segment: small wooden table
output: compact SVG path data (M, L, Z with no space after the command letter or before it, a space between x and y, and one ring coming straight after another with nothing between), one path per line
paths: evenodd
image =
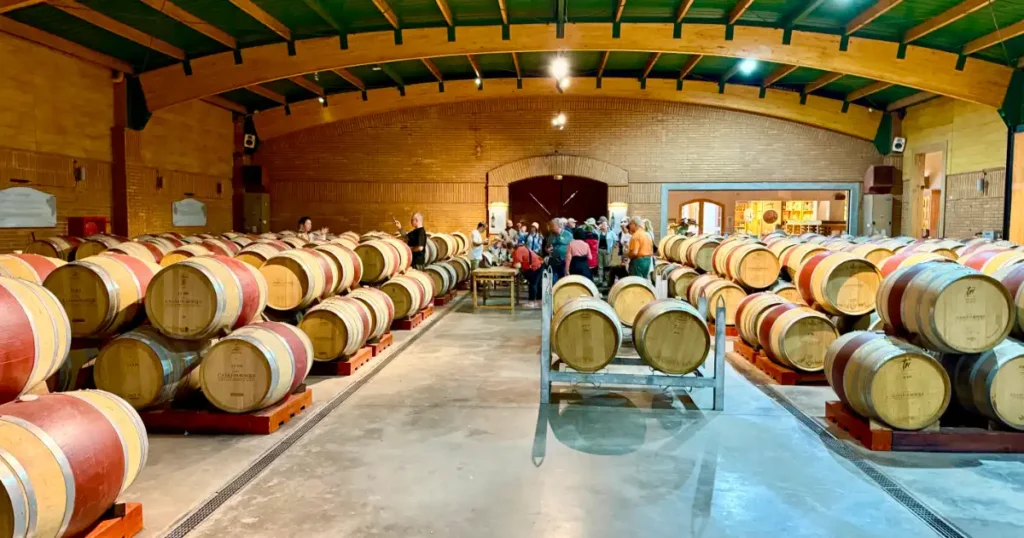
M510 301L508 307L513 314L514 308L518 298L517 289L516 289L519 271L517 269L508 267L495 267L489 268L476 269L472 273L472 281L473 301L474 309L479 308L505 308L505 305L494 305L478 304L477 283L506 283L509 285L510 293L509 297ZM486 296L485 296L482 302L486 304Z

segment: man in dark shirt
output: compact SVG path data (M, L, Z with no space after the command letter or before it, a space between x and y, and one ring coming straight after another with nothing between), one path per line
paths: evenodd
M412 258L411 262L413 267L419 270L423 269L425 265L426 242L428 241L427 234L423 226L423 217L421 213L417 212L412 215L411 220L412 230L408 232L403 231L400 223L396 218L394 221L400 233L406 240L412 252Z

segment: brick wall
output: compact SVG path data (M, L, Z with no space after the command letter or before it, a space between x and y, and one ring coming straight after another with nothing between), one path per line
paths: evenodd
M1005 175L1005 168L986 171L973 172L950 175L946 177L945 236L953 238L970 238L986 230L1002 230ZM978 191L978 182L982 178L984 182L983 191Z
M412 210L424 211L429 228L468 230L486 215L485 181L489 170L524 158L553 154L578 155L609 163L628 172L630 212L659 222L662 182L861 181L867 166L880 162L880 157L868 141L782 120L701 106L635 100L572 98L564 97L497 100L467 102L401 111L329 124L264 142L256 157L270 186L272 229L292 228L299 215L312 216L315 226L326 225L335 230L392 229L391 214L404 221ZM549 121L558 110L566 112L569 124L563 132L552 129Z

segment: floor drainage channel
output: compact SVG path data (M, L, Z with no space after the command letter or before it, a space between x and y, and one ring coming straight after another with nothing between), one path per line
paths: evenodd
M749 381L763 393L769 397L815 433L830 451L847 460L867 476L888 495L933 529L940 536L947 538L970 538L967 534L921 502L896 481L871 462L865 459L846 442L835 438L824 425L795 406L783 395L771 386L752 376L744 369L733 366L733 369Z
M470 295L465 295L458 299L448 308L433 317L433 321L426 325L408 340L395 346L394 350L371 371L359 379L336 396L295 430L267 451L261 457L184 519L165 535L168 538L182 538L192 531L253 480L306 434L364 385L373 378L406 349L426 333L426 329L433 327L465 301Z

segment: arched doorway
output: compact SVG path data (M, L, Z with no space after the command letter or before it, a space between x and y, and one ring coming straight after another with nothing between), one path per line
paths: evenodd
M608 213L608 185L602 182L577 176L562 176L561 180L549 175L515 181L509 185L509 218L516 222L522 221L526 223L536 222L540 223L543 231L543 223L555 217L574 218L581 222L588 218L597 218Z
M695 199L683 203L680 210L680 223L690 221L695 223L690 226L689 230L695 230L697 234L708 233L722 233L724 214L724 205L711 200L701 199Z

